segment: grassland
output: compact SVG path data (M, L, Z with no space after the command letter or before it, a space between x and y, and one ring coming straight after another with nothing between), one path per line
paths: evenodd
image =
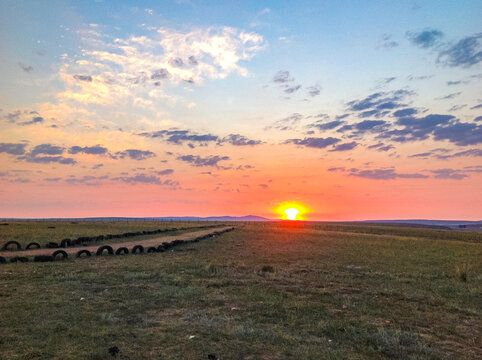
M280 223L239 224L235 231L196 243L178 247L167 253L71 260L63 262L0 265L0 359L206 359L210 358L229 359L429 359L481 359L482 235L475 233L358 224ZM90 234L78 223L72 236L67 224L59 238ZM44 223L32 223L31 236L42 234ZM52 224L49 235L55 236L62 228ZM108 353L115 345L120 352L114 357Z
M143 239L168 235L174 235L183 233L192 228L203 226L215 225L218 223L196 222L152 221L43 221L0 221L0 247L8 241L16 241L20 243L23 249L29 243L34 241L42 245L42 246L49 242L53 242L60 243L61 239L69 238L71 239L83 236L94 236L112 234L118 234L148 230L177 228L178 230L154 235L137 237L137 239ZM105 240L103 243L107 244L113 242L131 241L133 238L121 238L117 239Z

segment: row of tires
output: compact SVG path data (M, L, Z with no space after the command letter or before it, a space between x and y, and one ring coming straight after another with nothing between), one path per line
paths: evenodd
M48 242L45 246L45 248L62 248L73 247L87 244L93 242L98 242L106 240L139 236L144 235L153 235L155 234L173 231L202 228L210 228L220 225L210 225L208 226L176 228L172 228L149 230L134 232L128 232L120 234L112 234L93 236L85 236L74 239L67 238L60 241L60 243L56 242ZM2 246L1 250L5 251L14 250L22 250L22 245L18 242L13 240L7 242ZM25 250L36 249L42 248L40 244L36 242L30 242L25 248Z
M201 240L223 234L223 233L234 230L234 228L227 229L206 235L200 236L192 240L175 240L171 242L164 242L160 245L156 247L152 246L146 248L141 245L136 245L130 250L126 247L121 247L115 250L111 246L107 245L100 246L95 252L95 256L114 255L143 254L144 253L162 253L178 245L194 242L198 242ZM60 260L68 260L68 253L63 250L56 250L50 255L40 255L34 256L33 261L36 262L50 262ZM75 255L76 258L86 258L92 256L92 252L86 249L83 249L78 251ZM10 263L24 263L29 261L29 257L17 256L10 258ZM7 261L5 258L0 256L0 263L6 263Z

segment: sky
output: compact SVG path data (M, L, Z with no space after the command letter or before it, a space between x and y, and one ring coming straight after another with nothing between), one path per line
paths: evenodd
M0 9L0 217L193 216L256 215L274 218L284 203L298 204L307 220L435 219L482 219L482 5L481 1L374 1L199 1L195 0L151 1L40 1L2 0Z

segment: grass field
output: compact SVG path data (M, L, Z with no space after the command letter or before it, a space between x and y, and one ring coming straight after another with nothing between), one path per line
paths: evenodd
M194 222L154 221L45 221L2 221L0 224L0 247L8 241L16 241L20 243L23 248L32 241L37 242L43 246L47 243L52 241L58 243L65 238L73 239L83 236L94 236L112 234L119 234L147 230L179 228L183 230L172 231L172 232L138 237L136 238L141 239L178 234L189 231L187 228L191 228L203 226L215 225L218 223ZM123 238L119 239L113 239L104 241L104 243L131 241L131 238Z
M276 222L241 224L232 232L196 243L177 247L167 253L71 260L49 263L0 264L0 359L374 359L481 359L482 313L482 234L380 225ZM44 234L59 238L102 233L102 229L92 229L90 224L68 224L45 230L45 222L29 223L29 236ZM106 233L125 232L124 223L112 223ZM114 356L108 354L115 346L120 351Z

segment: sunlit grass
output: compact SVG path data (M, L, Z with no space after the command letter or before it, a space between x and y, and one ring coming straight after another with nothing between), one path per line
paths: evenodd
M336 225L279 222L275 223L245 224L233 232L180 247L166 253L76 260L43 264L34 263L0 265L0 326L1 330L0 359L110 359L108 348L119 347L119 359L207 359L208 354L214 354L221 359L378 359L405 359L480 358L479 350L482 283L480 258L482 254L481 235L458 232L368 225L340 224ZM467 273L466 281L461 280L456 267ZM462 264L471 264L466 270Z

